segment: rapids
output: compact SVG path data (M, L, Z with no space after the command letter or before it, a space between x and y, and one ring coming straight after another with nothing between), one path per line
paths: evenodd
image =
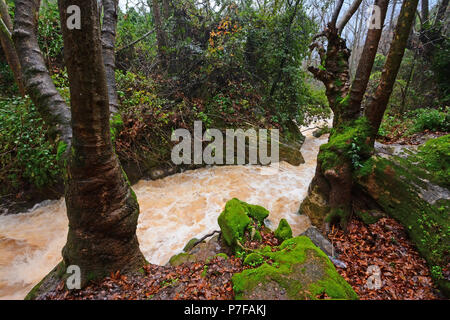
M185 244L194 237L198 238L214 230L219 230L217 218L227 201L234 197L249 203L265 206L270 212L268 227L276 228L281 217L287 219L293 230L294 235L301 233L310 226L309 218L297 214L301 201L305 198L309 184L315 173L317 155L320 145L326 142L327 137L313 138L310 130L305 132L306 139L301 151L306 163L296 167L283 162L277 175L262 175L260 166L236 166L212 167L189 171L154 181L140 181L133 187L140 205L140 214L137 233L141 249L148 261L155 264L165 264L171 256L181 251ZM0 216L0 299L21 299L61 260L61 252L66 240L68 224L64 199L56 201L44 201L28 211L20 214Z

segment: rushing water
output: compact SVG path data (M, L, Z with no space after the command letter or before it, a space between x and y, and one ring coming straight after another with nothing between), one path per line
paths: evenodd
M281 162L279 172L274 175L262 175L260 166L233 166L205 168L178 174L156 181L141 181L132 187L136 193L140 206L140 214L137 233L141 249L148 261L157 264L165 264L172 255L178 253L191 238L199 237L218 229L217 218L228 200L235 197L247 202L264 206L270 211L270 227L275 229L281 217L287 219L296 235L306 230L310 224L308 217L296 214L300 204L306 195L308 186L315 172L316 158L320 145L326 141L326 136L316 140L307 130L302 152L306 163L297 167ZM68 224L64 199L57 201L47 201L24 213L0 216L0 299L23 299L27 292L45 276L61 260L61 250L66 240Z

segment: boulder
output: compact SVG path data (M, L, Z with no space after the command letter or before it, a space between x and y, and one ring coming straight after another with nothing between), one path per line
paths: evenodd
M232 277L233 287L236 299L243 300L297 300L326 298L337 299L358 299L357 295L352 288L336 270L333 264L324 252L314 245L310 239L304 236L300 236L285 241L277 248L266 247L258 252L258 256L254 253L252 262L261 262L261 256L266 260L258 268L245 270L241 273L236 274Z
M443 137L429 141L423 146L419 147L417 152L409 148L401 152L397 147L392 150L378 146L378 150L384 150L366 162L362 168L357 172L356 179L357 187L367 194L390 216L394 218L404 226L409 236L417 247L419 252L428 262L433 278L443 293L448 296L450 295L450 275L448 271L449 267L450 241L450 191L448 187L448 180L450 160L450 134Z
M274 233L276 238L281 241L283 241L292 238L292 230L286 219L281 219L277 228Z

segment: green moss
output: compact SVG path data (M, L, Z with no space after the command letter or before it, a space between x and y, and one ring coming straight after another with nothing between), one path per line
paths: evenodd
M262 242L262 237L260 232L257 230L255 230L253 237L253 239L252 240L260 242L261 240Z
M59 142L57 146L57 160L60 160L65 152L66 152L67 148L67 143L66 143L63 141L59 141Z
M244 263L244 265L256 266L264 262L264 257L259 253L251 253L245 258Z
M198 239L196 238L194 238L188 241L188 242L183 249L184 252L189 252L194 246L198 241Z
M170 265L174 266L178 266L185 263L191 262L195 262L196 260L195 256L191 255L187 253L183 252L183 253L178 254L170 258L169 263Z
M356 210L355 212L356 216L360 218L365 224L373 224L377 222L380 218L381 217L375 217L364 211Z
M110 131L111 139L113 142L115 141L117 136L123 128L124 124L120 113L116 113L110 120Z
M52 278L61 279L63 279L63 277L67 276L65 272L66 270L65 265L63 261L62 261L43 278L38 284L34 286L26 296L23 300L32 300L36 299L39 294L39 291L42 285L47 281Z
M215 257L220 257L226 260L229 259L228 255L224 253L218 253L220 254L216 254Z
M208 273L208 266L205 265L201 274L201 277L206 277Z
M419 147L419 152L411 157L411 160L416 162L420 166L431 173L433 177L433 181L442 186L450 189L450 135L446 135L438 138L427 141L423 146Z
M353 164L358 161L362 162L362 159L368 158L372 150L372 149L367 142L367 138L370 136L371 128L366 117L362 117L354 121L352 121L333 129L328 143L321 146L318 158L324 171L331 169L342 164L346 161L352 161Z
M292 230L289 224L286 219L281 219L279 223L278 227L275 232L275 237L281 241L283 241L292 238Z
M261 223L264 223L264 221L269 215L269 211L263 207L258 205L254 205L242 203L245 204L248 210L248 215L255 219L257 221Z
M233 248L237 245L237 241L242 238L247 227L251 223L251 219L247 215L249 211L247 205L238 199L234 198L226 203L224 211L220 215L218 219L218 223L221 229L223 237L228 246Z
M264 263L259 268L244 270L242 273L236 274L232 277L233 287L235 293L236 299L244 299L251 295L254 290L275 284L286 291L288 298L293 299L316 299L317 295L325 291L329 297L336 299L357 299L357 296L349 284L338 274L328 257L305 236L301 236L284 241L277 251L273 252L269 249L265 248L258 253L273 261L271 265Z
M405 228L410 238L417 247L419 252L427 261L430 268L437 266L444 268L448 261L448 250L450 243L450 201L446 199L441 199L431 203L425 200L423 194L430 186L426 181L433 181L428 173L421 169L417 162L410 162L415 157L404 159L394 156L388 159L373 156L356 175L359 186L374 199L386 213L401 223ZM441 280L434 277L435 281L445 293L448 287L449 280ZM450 295L450 291L447 291L446 295Z

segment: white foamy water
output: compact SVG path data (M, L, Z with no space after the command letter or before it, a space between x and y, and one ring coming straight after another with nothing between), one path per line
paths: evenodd
M226 202L234 197L249 203L264 206L270 211L270 228L276 228L280 219L285 218L290 223L295 236L304 231L310 226L309 218L297 214L301 201L305 198L309 184L315 173L316 159L320 145L326 142L326 136L319 139L311 138L311 131L306 131L307 138L301 150L306 162L297 167L281 162L279 172L274 175L262 175L260 166L233 166L205 168L178 174L156 181L140 181L133 187L139 201L141 213L139 219L137 233L141 250L149 262L156 264L165 264L171 256L181 251L185 244L194 237L198 238L214 230L219 230L217 219ZM25 213L0 216L0 299L22 299L61 259L61 252L66 240L68 224L64 199L58 201L46 202Z

